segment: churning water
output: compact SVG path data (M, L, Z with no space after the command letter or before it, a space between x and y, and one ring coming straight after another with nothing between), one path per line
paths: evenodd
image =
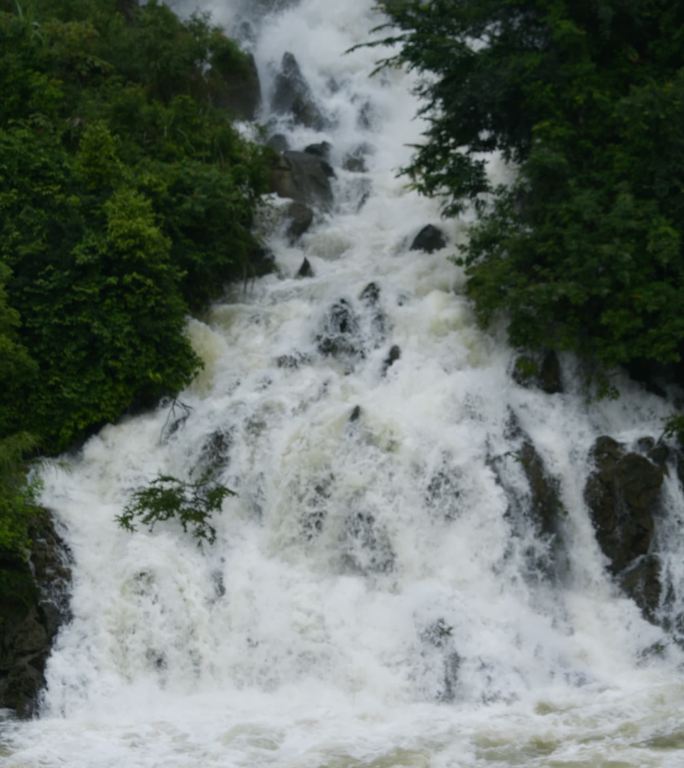
M47 463L43 471L44 503L55 511L75 558L71 624L63 628L51 659L41 717L28 723L3 722L0 758L8 768L255 768L499 768L673 768L684 765L684 684L681 651L610 582L583 499L590 446L603 433L627 443L645 435L658 436L669 410L665 402L624 382L619 400L588 404L566 359L564 394L548 395L518 386L509 375L513 354L501 338L478 330L463 292L463 272L447 258L463 234L463 222L443 222L449 246L431 254L408 250L413 237L427 223L439 224L439 204L416 196L396 174L422 131L408 75L393 70L368 78L381 51L364 49L344 55L382 21L368 0L303 0L298 4L214 0L214 17L242 35L257 59L266 105L284 52L293 52L326 121L323 131L294 126L264 109L262 120L287 136L293 149L324 139L332 144L335 204L295 246L277 225L268 236L279 271L235 292L189 329L206 367L177 403L104 429L75 457ZM217 542L201 550L173 524L130 535L114 523L132 490L162 472L191 480L209 469L236 492L216 519ZM558 480L566 515L561 524L562 555L552 548L529 513L529 493L516 455L525 432L550 471ZM684 556L679 541L684 504L674 482L660 530L675 594ZM366 170L343 170L343 158L363 154ZM315 276L295 277L305 256ZM395 344L401 355L388 365Z

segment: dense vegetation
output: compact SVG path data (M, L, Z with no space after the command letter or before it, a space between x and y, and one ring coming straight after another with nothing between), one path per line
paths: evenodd
M400 45L398 54L386 63L406 66L428 75L420 88L430 126L407 171L423 193L445 195L445 212L453 213L472 203L479 215L463 254L469 279L468 289L483 323L504 314L512 342L520 347L572 350L605 371L619 365L635 368L678 367L684 358L684 54L684 3L678 0L429 0L386 0L380 4L396 26L388 39ZM515 182L495 187L487 177L483 153L499 152L515 169Z
M26 510L30 501L20 460L28 451L50 453L66 449L104 423L175 392L188 383L200 364L183 332L188 311L202 306L228 279L247 277L255 268L258 249L249 229L265 175L262 153L237 135L226 111L214 105L225 102L226 81L247 68L246 56L203 16L182 21L157 0L140 6L133 0L0 0L0 383L0 548L16 550L25 544Z

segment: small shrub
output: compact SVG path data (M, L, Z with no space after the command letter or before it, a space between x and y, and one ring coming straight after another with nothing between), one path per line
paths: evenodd
M134 532L139 524L146 525L151 532L157 523L175 519L181 524L184 532L190 532L200 546L205 542L214 543L217 532L210 522L212 515L220 511L223 500L236 494L224 485L212 482L205 476L195 483L182 481L174 477L166 475L160 475L145 486L134 491L131 499L125 507L123 513L116 518L120 526L129 531Z

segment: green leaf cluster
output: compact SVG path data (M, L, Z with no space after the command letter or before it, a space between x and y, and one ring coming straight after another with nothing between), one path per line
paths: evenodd
M131 499L117 519L121 527L132 532L136 530L138 524L142 524L152 531L157 523L175 520L179 522L184 532L190 532L200 546L205 542L210 544L215 541L216 531L210 521L213 515L220 512L224 499L235 494L232 490L205 477L194 483L182 481L172 476L160 475L146 486L139 488L133 492Z
M0 548L18 549L23 536L16 524L27 510L17 478L24 478L23 458L68 449L103 424L174 393L189 383L200 365L185 333L187 315L218 295L227 281L246 278L262 267L251 228L257 202L266 182L266 161L261 150L240 137L227 110L219 107L227 78L248 70L248 58L201 14L183 21L158 0L140 4L134 0L0 0L0 373L0 464L7 458L8 471L0 476Z
M681 365L684 352L684 119L684 3L676 0L388 0L380 4L394 24L387 40L399 45L398 53L384 64L406 66L426 75L419 89L430 125L408 171L421 192L444 196L446 213L453 214L472 204L479 215L463 254L469 279L468 291L484 324L501 314L506 317L512 342L520 347L572 350L605 370L617 365ZM513 184L493 186L485 171L485 153L497 152L517 170Z

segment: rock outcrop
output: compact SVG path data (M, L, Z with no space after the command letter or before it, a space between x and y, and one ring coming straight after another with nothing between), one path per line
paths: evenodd
M332 305L326 314L322 327L316 338L317 347L320 353L327 356L350 360L364 357L364 354L359 317L346 299L341 299Z
M618 442L607 436L597 438L591 452L595 467L586 484L584 495L596 532L597 541L609 561L609 569L618 579L627 593L635 600L647 617L652 618L660 598L659 561L653 550L655 518L660 508L664 470L650 459L635 452L629 452Z
M332 207L333 195L330 179L334 177L334 172L329 164L319 157L305 152L286 151L275 160L271 170L271 191L284 198L289 198L306 206L328 210Z
M426 253L430 253L445 248L447 244L446 238L443 232L437 227L431 224L422 228L413 241L410 247L410 250L422 251Z
M292 53L286 52L283 56L279 73L276 75L271 105L274 112L285 115L290 115L295 123L317 130L323 130L326 124L323 114L315 101L310 88L300 69L298 62Z
M28 717L36 711L38 696L45 683L44 672L53 641L60 627L69 617L69 591L71 579L68 550L55 530L48 511L40 511L30 529L32 545L28 563L13 553L0 552L0 706L15 710L19 716Z

